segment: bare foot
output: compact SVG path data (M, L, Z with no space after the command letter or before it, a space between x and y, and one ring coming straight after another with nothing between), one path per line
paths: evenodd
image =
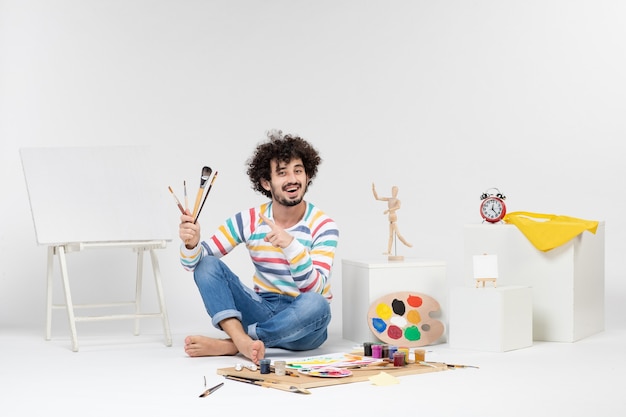
M250 340L243 343L240 342L241 346L239 352L249 359L254 363L258 365L260 360L264 358L265 352L265 347L263 342L259 340Z
M185 338L185 352L191 357L216 356L232 356L240 353L249 359L254 363L258 365L260 360L264 358L265 352L265 347L263 342L259 340L253 340L246 336L242 338L237 342L242 346L239 348L232 339L220 339L203 336L189 336Z
M189 336L185 338L185 352L191 357L214 356L229 356L236 355L239 351L231 339L220 339L203 336L197 336Z

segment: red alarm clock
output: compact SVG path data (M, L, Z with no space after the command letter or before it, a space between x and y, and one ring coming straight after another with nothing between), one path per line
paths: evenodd
M507 198L496 188L490 188L484 192L481 196L480 214L484 220L490 223L497 223L501 221L506 214L506 206L504 200Z

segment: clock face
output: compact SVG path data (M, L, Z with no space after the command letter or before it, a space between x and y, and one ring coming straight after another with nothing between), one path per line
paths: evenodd
M499 222L505 216L506 212L506 208L504 203L501 199L494 197L488 197L481 202L480 211L481 215L485 221L492 222L492 223Z

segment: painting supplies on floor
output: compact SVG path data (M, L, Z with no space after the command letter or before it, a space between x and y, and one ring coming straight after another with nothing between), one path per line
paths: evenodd
M313 388L358 382L370 381L382 373L395 377L445 371L453 368L444 363L407 360L403 349L398 349L394 351L395 359L370 357L356 353L336 353L286 361L285 374L276 373L275 360L270 366L269 373L261 374L260 369L252 370L239 364L232 367L218 369L217 373L230 380L272 388L294 393L310 393L309 389ZM417 359L422 359L424 353L420 352ZM457 368L462 365L452 365Z

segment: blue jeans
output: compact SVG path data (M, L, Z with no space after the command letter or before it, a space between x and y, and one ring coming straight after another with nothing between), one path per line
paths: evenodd
M205 256L196 267L194 271L194 279L202 297L206 310L212 319L212 325L221 330L219 323L224 319L237 318L252 339L263 341L266 347L276 347L295 351L310 350L319 347L327 338L327 327L331 319L330 303L319 293L303 293L296 297L272 293L258 294L242 283L238 277L219 259L212 256Z

